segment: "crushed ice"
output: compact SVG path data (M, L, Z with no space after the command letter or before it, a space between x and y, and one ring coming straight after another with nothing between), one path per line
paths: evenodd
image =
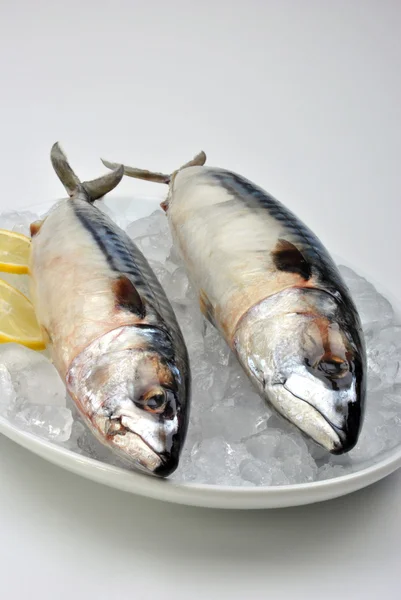
M268 486L307 482L332 478L363 468L376 460L378 456L401 444L401 326L397 324L391 304L366 280L347 267L340 266L340 270L356 302L365 332L368 357L368 393L366 415L361 437L356 447L347 455L333 456L306 438L291 425L274 413L255 392L223 340L200 314L194 293L172 247L167 221L163 212L159 209L149 216L135 221L126 227L127 232L147 257L172 304L186 340L190 356L193 382L192 404L189 431L179 467L172 477L176 481L243 486ZM39 353L12 344L0 345L0 417L27 431L81 454L115 465L126 466L95 438L86 427L71 400L66 396L65 389L46 353ZM30 213L8 213L1 216L1 227L27 233L29 224L38 217ZM28 288L27 277L2 274L2 277L26 293ZM127 225L119 214L113 214L108 206L106 211L120 225Z

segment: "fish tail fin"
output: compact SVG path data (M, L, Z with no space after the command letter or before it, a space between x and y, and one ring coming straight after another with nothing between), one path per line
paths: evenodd
M127 166L101 159L105 166L110 169L115 169L122 165L124 174L130 177L136 178L158 183L170 184L173 175L181 170L191 166L203 166L206 161L206 154L202 151L191 160L180 167L172 174L167 174L145 170Z
M122 166L118 166L118 167L109 173L102 176L96 179L89 181L84 182L82 185L83 188L90 200L92 202L104 196L115 188L119 184L122 179L124 175L124 170Z
M67 192L70 197L79 190L82 186L81 182L69 164L66 156L58 142L52 146L51 153L51 161L54 169L57 175Z
M58 142L53 145L51 152L51 161L54 169L57 175L70 197L75 195L80 192L84 194L87 200L91 203L105 195L116 187L121 180L124 174L124 169L121 165L114 168L112 172L91 181L81 182L71 167L66 156Z

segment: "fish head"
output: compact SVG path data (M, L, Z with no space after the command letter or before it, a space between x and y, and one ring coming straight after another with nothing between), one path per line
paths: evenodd
M345 308L327 293L317 290L286 290L275 297L264 301L249 312L240 324L236 334L235 348L241 363L250 377L258 386L263 395L279 413L320 445L332 453L339 454L350 451L357 442L363 419L365 392L365 349L357 315L344 315ZM348 311L353 311L353 305L349 305Z
M158 351L146 338L152 334L148 329L145 337L135 332L132 340L129 332L123 334L105 349L100 347L96 340L94 348L87 349L74 361L67 378L68 387L79 409L97 438L124 459L141 471L161 476L169 476L178 466L180 452L185 439L188 417L186 406L190 382L177 366L171 356L167 356L162 347Z

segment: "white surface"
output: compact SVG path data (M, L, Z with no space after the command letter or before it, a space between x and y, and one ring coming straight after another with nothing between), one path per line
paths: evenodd
M397 0L306 0L190 1L106 1L34 2L28 0L0 3L0 33L2 209L46 201L63 193L47 161L51 144L59 138L83 177L99 174L98 154L151 168L172 169L204 146L210 163L242 171L291 207L317 232L332 252L349 257L401 299L400 250L401 135L400 130L401 5ZM399 557L401 545L401 472L349 497L310 507L269 512L229 513L164 505L98 486L46 463L0 437L0 572L3 595L15 598L168 598L327 598L399 599ZM154 187L143 183L134 188L153 194ZM133 181L126 181L120 191L131 192Z

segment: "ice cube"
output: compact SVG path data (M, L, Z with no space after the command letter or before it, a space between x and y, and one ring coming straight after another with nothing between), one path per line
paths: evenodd
M227 478L230 474L238 476L238 467L231 447L221 436L215 438L203 440L193 448L191 459L194 466L199 472L202 480L211 483L220 483Z
M347 469L343 466L339 465L326 464L319 468L317 476L317 480L322 480L329 479L342 476L348 473Z
M73 420L71 412L69 409L57 406L31 405L17 413L15 420L20 427L34 434L51 441L60 442L66 442L70 437L72 428Z
M66 392L65 387L52 363L42 354L16 344L5 344L0 346L0 363L6 366L10 373L17 396L19 404L26 402L34 404L52 405L62 407L66 405Z
M238 467L240 466L241 462L246 459L253 459L252 455L248 452L245 442L232 442L230 445L233 455L234 460L235 460Z
M172 242L171 236L169 230L167 219L163 211L159 210L153 212L150 216L139 219L130 224L127 228L127 233L149 261L156 261L165 265L167 259L170 253Z
M138 247L147 259L147 260L152 261L164 262L168 253L170 247L168 237L161 234L157 237L156 235L139 238L135 240Z
M383 405L390 405L394 404L397 405L401 405L401 385L396 385L391 388L385 392L384 391L383 398Z
M329 454L328 450L327 450L315 442L311 439L304 438L307 445L308 451L311 456L314 460L316 462L320 464L326 460Z
M229 370L224 367L215 368L214 373L214 383L210 391L210 395L214 403L217 402L222 402L226 396L226 392L229 380L230 374Z
M218 403L209 410L204 412L201 417L202 430L205 437L213 437L221 435L230 443L245 440L258 433L266 427L267 421L267 413L264 413L262 405L258 398L256 404L250 400L248 404L235 404L235 400L228 399L222 404Z
M190 453L185 451L181 454L179 465L177 469L170 477L170 479L175 481L187 483L194 482L197 478L197 473L191 462Z
M401 357L401 326L396 325L383 328L370 333L366 336L366 340L368 364L368 389L372 391L380 389L386 389L394 384L401 383L401 371L400 367Z
M164 282L164 286L166 294L170 302L180 305L181 304L188 304L189 300L186 295L189 288L189 284L187 276L183 267L180 266L176 268L170 276L165 278Z
M176 246L176 245L172 243L169 254L166 261L166 265L172 272L178 266L183 266L183 262L179 250Z
M302 438L302 435L298 429L288 421L275 411L269 407L267 407L269 412L268 425L268 429L277 429L284 433L288 433L289 435L293 435L298 436Z
M364 278L358 275L351 269L342 265L338 267L350 291L356 305L364 330L367 331L378 325L383 328L393 322L394 316L394 312L390 303L385 297L378 293L375 287Z
M250 453L258 460L262 462L266 465L276 465L275 469L280 471L280 479L287 478L290 483L298 483L311 481L315 478L317 471L317 467L315 462L310 454L307 446L302 437L295 434L287 434L277 429L269 429L259 435L253 437L248 440L246 446ZM276 472L276 482L278 476Z
M253 402L260 400L260 396L252 385L245 373L240 366L236 357L230 351L228 358L228 369L230 370L230 374L227 391L227 397L235 399L236 404L244 403L247 404L249 399ZM267 407L265 400L263 404Z
M284 471L280 462L276 460L271 466L272 479L271 480L271 485L276 486L282 486L291 484L299 482L297 481L291 481L288 477Z
M64 447L70 450L79 454L83 454L79 445L79 441L82 435L84 435L86 431L86 426L76 417L71 410L73 421L70 438L65 442Z
M121 228L125 230L132 222L132 210L138 200L133 201L129 198L117 197L110 198L106 197L100 200L95 202L95 206L102 212L106 214L109 218Z
M10 372L4 364L0 364L0 416L6 416L14 411L17 396L14 388Z
M174 309L188 349L191 358L196 356L196 360L203 357L203 351L204 353L202 338L202 332L204 324L204 319L198 307L179 305L175 304Z
M294 484L311 482L315 479L318 471L318 467L312 457L308 454L302 454L298 455L294 455L283 460L279 459L282 463L281 470L284 476L287 477L289 482Z
M207 360L212 364L221 365L225 369L221 369L226 373L230 372L227 368L231 354L231 350L221 335L213 326L206 322L203 338L204 340L204 349Z
M280 459L284 459L289 456L307 456L309 453L307 445L301 433L295 430L295 431L289 434L284 432L280 439L276 452L276 456Z
M362 428L361 434L357 444L349 453L348 457L354 463L362 462L379 455L386 449L386 443L385 432L380 428L383 423L378 414L376 414L376 418L372 419L366 418Z
M259 486L268 486L272 484L273 472L266 469L266 464L260 460L248 458L242 461L239 469L241 477L245 480Z
M158 261L151 260L150 259L149 264L157 278L162 287L165 288L165 283L166 279L170 277L170 274L162 263Z
M283 435L281 431L277 429L273 429L269 428L268 430L259 435L254 436L248 439L246 443L247 450L257 459L265 463L267 463L271 458L275 457L282 435Z
M162 233L164 234L168 233L168 223L165 212L160 209L158 209L146 217L140 218L129 224L126 230L127 234L135 241L141 238L152 236Z
M35 214L29 211L25 211L21 212L10 212L2 213L1 218L1 228L4 229L21 233L27 236L30 236L30 224L36 221L39 217Z
M211 366L207 361L203 359L198 361L195 371L192 376L196 386L198 390L203 391L211 390L209 389L213 386L214 374L214 370Z

